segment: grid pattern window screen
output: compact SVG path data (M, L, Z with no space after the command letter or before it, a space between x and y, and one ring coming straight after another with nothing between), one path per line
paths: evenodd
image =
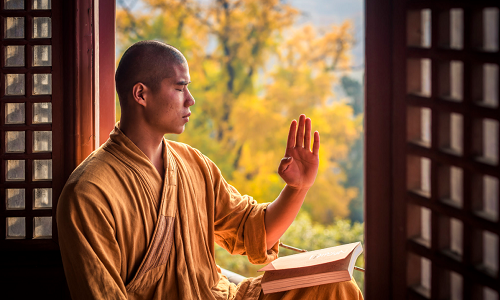
M2 84L0 110L1 141L0 146L0 176L1 180L0 193L2 211L1 230L2 239L7 243L12 240L52 239L53 234L52 187L52 137L52 21L51 0L1 0L0 7L3 18L3 30L0 31L2 43L0 54Z
M456 1L406 1L406 95L404 100L406 108L406 214L406 257L407 294L410 299L499 299L500 286L499 265L500 208L499 201L500 159L499 142L500 138L499 75L500 54L499 49L499 12L500 2L488 1L479 1L475 3ZM481 5L482 2L490 3L493 7Z

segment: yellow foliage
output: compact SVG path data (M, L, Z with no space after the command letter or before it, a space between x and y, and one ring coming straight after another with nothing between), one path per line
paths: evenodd
M331 222L336 218L348 216L348 203L357 196L356 188L344 188L341 183L347 179L339 162L346 159L351 145L360 135L362 129L361 118L354 118L352 108L344 102L335 102L333 88L339 79L332 70L347 68L351 63L350 51L354 42L351 20L322 30L309 25L298 28L292 28L300 11L280 0L236 0L203 2L191 0L143 0L147 8L143 13L131 12L124 8L117 10L118 44L124 49L138 40L149 39L161 40L178 48L184 53L190 65L191 82L190 89L197 103L192 108L193 115L182 135L169 138L188 143L197 148L217 163L227 180L243 193L248 193L261 202L273 201L284 185L277 172L277 168L284 153L289 124L303 112L312 118L314 130L318 130L321 136L320 167L315 186L309 191L304 207L316 220L326 223Z

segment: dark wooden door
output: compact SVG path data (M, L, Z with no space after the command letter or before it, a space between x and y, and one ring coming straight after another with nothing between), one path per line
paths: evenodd
M0 61L0 213L0 299L27 299L36 297L46 299L70 299L60 256L55 218L58 197L70 173L88 154L106 140L106 132L110 131L114 123L114 1L71 0L0 0L0 36L1 40ZM98 48L101 40L104 48Z
M366 294L369 299L498 299L500 290L499 267L499 183L500 173L499 160L500 120L499 97L499 13L500 1L426 1L406 0L402 1L367 1L366 88L366 234Z
M49 296L61 298L65 295L65 281L57 245L57 229L54 222L57 197L65 181L63 169L64 138L63 133L64 123L63 62L60 58L64 51L62 30L63 26L62 11L62 4L60 0L6 0L0 2L0 33L2 44L0 51L1 74L0 103L1 144L0 181L1 216L0 225L1 272L2 294L22 298L32 295L36 290Z

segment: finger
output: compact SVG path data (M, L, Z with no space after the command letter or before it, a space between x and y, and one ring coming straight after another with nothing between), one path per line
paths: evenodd
M291 163L292 163L293 159L292 157L285 157L281 160L280 164L278 168L278 172L279 174L283 174L284 170L285 172L286 170Z
M287 147L286 145L287 150L292 148L295 147L295 136L296 132L297 122L296 120L293 120L290 126L290 128L287 141Z
M303 147L304 131L305 116L303 113L301 116L300 114L298 128L296 138L296 147Z
M305 127L304 144L304 148L308 150L310 150L311 138L311 126L312 128L311 120L310 118L306 118L305 123Z
M316 155L320 154L319 153L320 141L319 132L315 130L314 135L313 150L313 154Z

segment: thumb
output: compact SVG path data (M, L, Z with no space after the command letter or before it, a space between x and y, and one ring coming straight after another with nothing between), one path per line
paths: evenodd
M281 161L279 166L278 169L278 173L281 174L287 169L289 165L293 162L293 158L291 157L284 157Z

